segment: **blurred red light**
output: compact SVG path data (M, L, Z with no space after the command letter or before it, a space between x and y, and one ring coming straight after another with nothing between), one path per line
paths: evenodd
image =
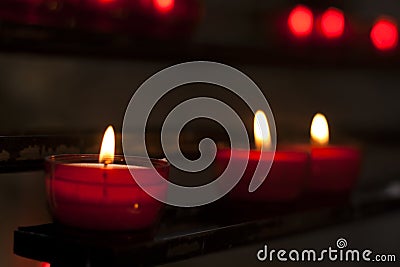
M371 40L373 44L377 49L382 50L389 50L395 48L397 44L398 40L398 31L397 27L395 23L388 19L381 19L376 22L372 28L370 35Z
M305 6L301 5L297 5L290 13L288 19L288 25L291 32L296 36L300 37L304 37L311 34L313 25L313 15L310 9Z
M100 0L98 1L102 4L106 4L116 1L114 0Z
M155 0L153 1L154 5L158 11L162 13L166 13L170 11L174 8L175 2L175 0Z
M327 38L336 38L340 37L343 33L344 32L345 20L344 15L342 11L335 8L330 8L324 12L321 18L321 30L323 35Z
M40 267L50 267L50 263L45 262L41 262Z

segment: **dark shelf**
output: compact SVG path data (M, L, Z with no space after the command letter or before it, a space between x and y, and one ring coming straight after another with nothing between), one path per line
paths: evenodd
M366 218L381 214L395 211L400 209L400 196L386 194L391 191L386 189L378 192L358 194L351 200L343 202L343 198L334 198L324 201L319 197L298 201L294 204L270 204L256 205L252 203L229 203L225 200L205 207L185 209L175 208L167 208L158 228L145 231L129 232L96 232L69 228L55 223L26 227L19 227L14 233L14 252L18 255L36 260L49 262L54 266L87 266L88 261L93 266L141 266L162 264L229 249L252 244L305 231Z

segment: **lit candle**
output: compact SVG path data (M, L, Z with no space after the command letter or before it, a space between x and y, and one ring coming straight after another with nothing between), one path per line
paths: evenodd
M271 136L269 128L268 121L264 112L260 110L255 113L253 124L255 145L256 149L256 150L260 151L263 147L266 150L271 150Z
M328 194L339 194L348 195L354 187L358 176L361 162L361 156L359 150L351 146L335 146L329 145L329 128L327 120L323 114L318 113L313 118L310 131L311 139L311 175L308 190L311 192L320 194L325 196Z
M106 130L103 137L101 149L100 148L99 162L102 163L104 162L106 168L106 165L111 163L114 161L115 149L115 136L114 131L112 126L109 126Z
M169 165L166 161L151 159L154 167L146 165L145 161L139 157L131 157L135 165L126 165L124 156L114 155L115 141L113 128L109 127L104 135L100 155L57 155L46 158L46 185L51 212L56 220L64 224L75 227L99 230L129 230L149 227L157 222L163 204L151 197L139 187L128 169L135 168L135 175L146 177L147 185L153 192L157 192L161 195L166 195L167 186L156 181L156 171L168 179Z
M240 181L233 189L229 195L232 199L248 201L285 202L295 199L300 196L305 187L306 179L309 173L308 162L308 154L300 151L288 151L282 150L278 151L272 156L273 151L269 151L271 147L271 137L268 122L264 112L257 110L254 120L254 134L256 149L250 151L234 149L218 149L216 163L219 172L221 172L227 167L229 160L236 162L247 160L247 167ZM267 176L267 178L259 188L253 192L249 192L249 185L255 171L261 158L265 158L273 161L270 171ZM261 157L261 153L268 154ZM241 164L232 164L235 166Z

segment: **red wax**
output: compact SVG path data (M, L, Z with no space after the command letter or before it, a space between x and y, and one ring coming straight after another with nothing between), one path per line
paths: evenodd
M311 147L311 168L312 174L310 178L309 191L318 193L349 194L354 188L359 173L361 162L361 156L359 150L353 147L329 146L324 147Z
M228 195L235 200L254 201L283 202L292 200L300 196L304 189L306 184L306 180L309 175L309 157L307 153L298 151L276 151L270 171L266 179L258 189L251 193L248 191L249 185L259 161L261 152L256 150L248 151L234 150L232 158L233 163L241 161L247 161L247 166L241 179ZM226 167L230 159L231 149L221 149L217 151L216 162L219 172L223 171ZM246 160L249 152L248 161ZM265 153L272 153L270 152L262 152Z
M117 164L109 164L105 168L103 164L95 163L98 159L98 155L61 155L49 157L46 161L46 185L51 211L56 220L64 224L75 227L97 230L131 230L149 227L157 221L163 204L150 196L139 187L131 175L128 168L124 163L122 155L114 157ZM144 177L148 180L147 186L162 196L166 194L167 188L165 183L161 184L156 182L153 169L141 166L139 161L139 166L129 166L129 168L136 168L135 174ZM170 164L161 160L152 160L157 172L167 179Z
M311 170L311 174L307 188L310 193L325 194L338 194L349 195L354 188L358 177L361 164L361 153L357 148L349 146L322 146L300 145L292 146L291 148L298 151L305 151L309 153L311 160L310 164Z

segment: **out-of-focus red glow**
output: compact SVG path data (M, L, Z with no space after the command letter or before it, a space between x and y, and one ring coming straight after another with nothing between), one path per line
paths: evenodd
M382 50L389 50L395 48L398 42L398 30L396 24L392 21L388 19L379 19L374 25L372 28L370 35L371 40L373 44L377 49Z
M304 37L310 35L312 31L313 25L313 15L311 11L308 7L301 5L297 5L290 13L288 19L288 25L291 32L296 36L300 37Z
M174 8L175 2L175 0L154 0L154 5L158 11L162 13L166 13L170 11Z
M51 266L50 263L45 262L41 262L40 267L50 267Z
M320 23L322 34L327 38L336 38L340 37L343 33L344 32L345 20L344 15L342 11L335 8L330 8L324 12L321 18L321 25Z
M98 1L102 4L106 4L114 2L116 0L100 0Z

